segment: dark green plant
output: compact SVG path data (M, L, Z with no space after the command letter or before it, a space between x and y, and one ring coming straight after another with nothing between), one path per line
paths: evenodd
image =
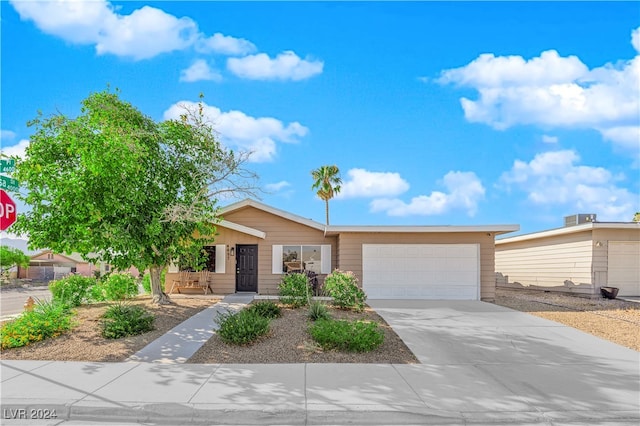
M333 298L333 304L342 309L351 309L361 311L365 308L366 295L362 289L358 286L358 281L352 271L344 272L339 270L335 270L324 279L324 290L329 296Z
M376 322L336 320L318 320L311 324L309 331L313 339L325 350L335 350L351 352L368 352L374 350L383 343L384 335Z
M284 304L296 308L306 306L309 302L312 290L308 283L308 279L306 275L302 273L294 273L290 274L284 275L279 286L280 301Z
M243 345L251 343L264 334L268 333L270 324L270 319L264 317L253 311L244 309L236 313L226 312L228 313L219 313L215 320L219 327L217 332L221 339L226 343L239 345Z
M267 300L262 301L254 302L246 308L246 310L254 312L263 317L271 319L281 317L281 307L276 304L275 302Z
M102 336L108 339L115 339L132 335L136 335L145 333L154 329L154 317L144 307L122 303L118 303L108 308L103 315L101 324L102 326Z
M67 305L62 303L53 301L49 302L45 301L40 301L34 305L33 311L27 311L23 313L14 320L4 323L0 328L0 334L1 348L5 349L24 346L42 340L56 337L74 326L72 319L74 314Z
M67 304L72 307L80 306L82 303L86 303L92 300L92 287L96 285L97 282L95 278L78 275L70 275L66 277L49 283L49 287L54 301Z
M330 319L331 317L327 308L325 304L319 301L315 301L310 304L309 308L308 317L310 320L315 321L325 319Z

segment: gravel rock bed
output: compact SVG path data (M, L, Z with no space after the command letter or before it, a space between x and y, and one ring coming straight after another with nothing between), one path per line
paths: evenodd
M564 324L634 350L640 351L640 303L626 301L618 299L590 298L554 292L547 292L528 290L519 290L497 289L495 303L499 305Z

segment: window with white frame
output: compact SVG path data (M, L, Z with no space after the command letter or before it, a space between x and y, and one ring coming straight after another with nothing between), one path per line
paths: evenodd
M313 272L319 274L327 274L331 272L331 245L273 245L273 274L301 272Z

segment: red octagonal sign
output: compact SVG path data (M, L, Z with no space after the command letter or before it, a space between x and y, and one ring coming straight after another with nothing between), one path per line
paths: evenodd
M16 208L16 204L4 190L0 190L0 231L3 231L10 227L16 220L17 215Z

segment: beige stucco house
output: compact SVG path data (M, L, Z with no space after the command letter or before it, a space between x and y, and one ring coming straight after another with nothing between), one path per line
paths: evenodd
M94 263L84 260L79 253L63 254L54 253L50 250L43 250L31 256L28 268L19 268L18 273L18 277L47 282L55 279L59 279L72 273L90 277L94 276L96 272L100 272L100 276L112 270L111 266L104 262L99 261ZM139 273L134 267L126 271L137 277Z
M291 271L309 271L318 275L320 281L335 269L353 271L370 299L442 299L493 300L495 291L494 246L495 236L520 229L518 225L444 226L328 226L252 200L244 200L222 208L220 214L225 220L218 224L214 243L206 248L209 253L208 270L214 272L211 287L214 293L255 292L266 295L276 295L283 275ZM171 288L171 282L178 279L178 270L174 265L166 276L166 289Z
M619 287L619 296L640 296L640 223L622 223L588 222L555 229L496 240L496 271L498 275L497 283L498 287L536 289L596 295L600 294L600 287Z

